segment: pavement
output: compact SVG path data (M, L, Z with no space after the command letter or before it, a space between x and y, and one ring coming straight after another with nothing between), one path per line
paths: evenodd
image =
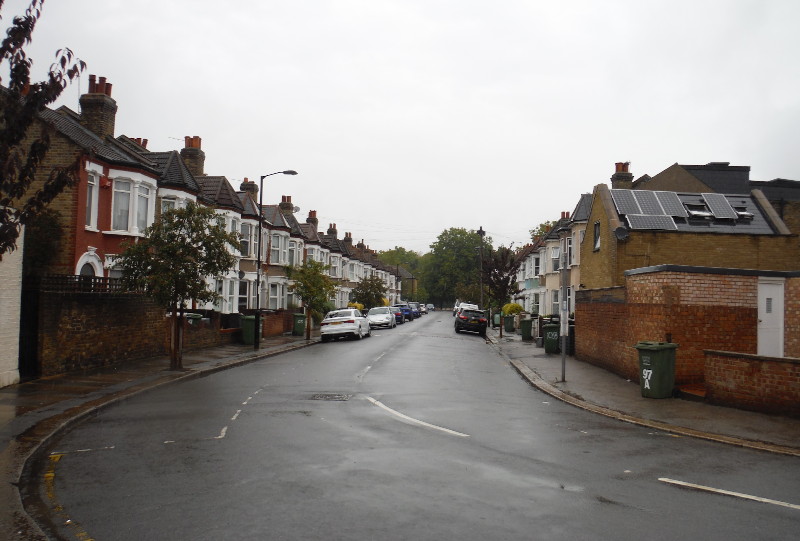
M0 508L9 511L0 515L0 539L46 539L23 507L24 489L23 474L26 463L41 451L45 442L96 411L144 391L163 385L198 377L318 343L318 335L310 338L285 336L264 337L257 351L251 345L235 344L184 352L184 371L168 371L168 357L150 358L25 382L0 389ZM562 381L562 354L548 354L533 342L523 341L518 333L499 333L499 329L489 328L486 341L533 386L553 397L583 409L622 421L685 436L689 436L769 452L800 456L800 419L762 414L675 398L655 399L642 397L638 382L632 382L570 356L564 358L565 381Z

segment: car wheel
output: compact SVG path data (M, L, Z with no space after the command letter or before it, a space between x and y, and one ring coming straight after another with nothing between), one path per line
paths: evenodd
M359 340L363 339L363 330L359 327L358 331L354 334L354 339Z
M330 336L324 335L321 336L321 341L324 342L328 342L330 340Z
M455 327L455 333L458 333L456 334L460 333L460 329L457 327Z

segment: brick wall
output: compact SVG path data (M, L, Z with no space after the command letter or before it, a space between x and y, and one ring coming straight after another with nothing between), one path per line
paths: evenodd
M616 298L605 298L594 292L613 291L617 288L580 292L576 299L576 357L638 382L638 351L632 347L640 341L670 341L680 345L676 351L676 384L701 383L704 377L704 351L710 347L753 354L757 352L757 296L758 276L703 274L665 271L631 275L627 277L627 287L621 288L624 293L624 302L620 302L620 292L615 293Z
M784 355L788 357L800 358L800 277L787 278L785 285L785 334Z
M144 297L132 295L100 295L89 293L62 293L40 292L39 338L39 351L40 375L47 376L92 367L110 365L121 361L164 354L165 321L163 309Z
M772 358L710 350L705 352L705 382L708 402L755 411L800 417L800 359Z

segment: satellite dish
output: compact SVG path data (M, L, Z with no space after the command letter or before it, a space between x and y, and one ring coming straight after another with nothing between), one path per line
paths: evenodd
M621 227L617 227L614 231L615 237L620 241L626 241L629 237L629 230L625 227L623 226L619 226Z
M238 272L238 276L240 280L244 278L245 274L245 272L241 270Z
M293 212L296 213L300 211L301 210L299 206L294 206L293 208Z

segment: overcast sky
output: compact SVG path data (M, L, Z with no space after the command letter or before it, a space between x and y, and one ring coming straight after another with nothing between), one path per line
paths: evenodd
M608 0L604 1L472 0L158 0L47 0L29 52L39 80L60 47L69 47L89 65L80 82L68 88L59 103L79 111L78 97L87 90L89 73L108 78L117 104L116 135L147 138L152 151L180 149L187 134L201 136L207 174L226 176L237 190L242 179L291 168L300 174L266 178L264 201L274 204L291 194L301 222L316 209L323 231L331 222L378 251L400 246L422 252L448 227L484 228L496 244L525 244L529 229L574 208L581 194L610 179L616 161L630 161L633 176L654 175L674 163L699 164L720 160L751 167L751 180L800 179L798 132L800 118L800 3L796 0ZM2 11L4 28L28 1L7 0Z

